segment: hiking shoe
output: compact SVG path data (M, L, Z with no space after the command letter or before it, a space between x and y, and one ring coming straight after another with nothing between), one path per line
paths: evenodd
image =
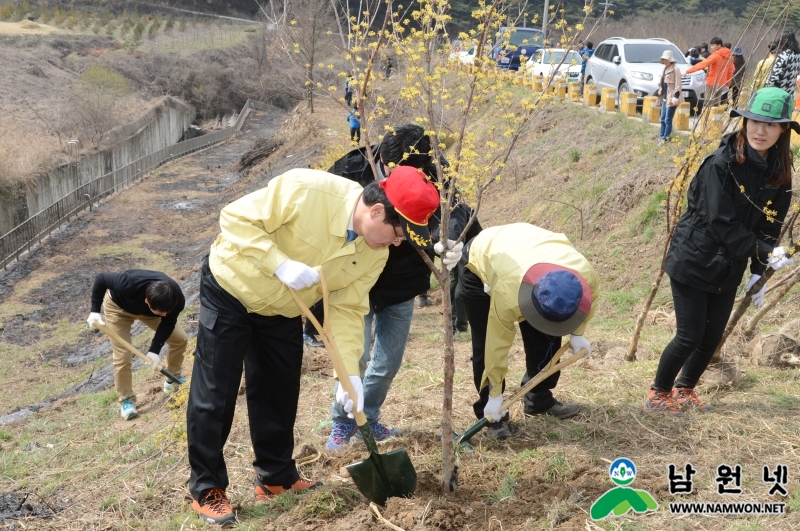
M182 376L177 376L179 382L164 381L163 386L163 393L170 394L177 390L180 386L186 382L186 378Z
M672 397L675 404L680 408L686 410L696 410L702 412L712 412L715 408L708 404L704 404L698 397L693 388L683 387L675 387L672 392Z
M526 407L524 411L526 415L548 415L563 420L573 417L581 411L581 406L578 404L563 404L557 400L556 400L554 405L548 409L540 412L535 412Z
M203 494L199 500L193 500L192 507L205 522L211 525L217 525L223 528L231 527L235 522L235 516L231 508L224 490L220 488L212 488Z
M120 412L121 417L125 420L129 420L137 416L137 412L136 407L134 403L131 398L125 398L121 404Z
M417 308L422 308L433 305L432 301L428 295L419 295L417 301Z
M507 420L501 420L501 421L488 424L487 432L489 436L499 440L503 440L511 437L516 434L519 430L517 425Z
M664 413L674 417L679 417L683 415L673 397L672 391L665 392L651 389L647 398L645 405L645 411L651 412Z
M351 438L357 432L357 427L355 423L343 422L336 422L334 421L331 433L328 438L326 444L326 449L337 451L341 450L343 446L349 443Z
M264 484L260 476L256 474L254 493L256 501L265 501L273 499L278 495L284 492L291 492L296 493L316 488L324 483L317 481L308 481L301 478L296 481L292 484L283 486L269 486Z
M303 340L306 345L313 348L324 348L325 346L323 342L313 335L303 334Z
M401 429L388 428L380 423L378 420L368 422L369 427L374 439L377 441L382 441L390 437L403 435ZM360 439L363 439L361 432L357 430L356 437Z

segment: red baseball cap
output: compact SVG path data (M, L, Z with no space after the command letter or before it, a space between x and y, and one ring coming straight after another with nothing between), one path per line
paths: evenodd
M440 204L440 196L436 187L420 169L409 166L399 166L394 168L389 176L379 184L384 191L400 217L401 227L408 242L416 248L430 248L433 243L428 224L429 220Z

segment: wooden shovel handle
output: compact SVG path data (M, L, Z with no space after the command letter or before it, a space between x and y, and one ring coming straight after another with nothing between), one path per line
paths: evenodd
M117 334L112 328L107 325L100 324L96 320L93 324L94 327L100 330L110 337L110 338L124 346L130 353L146 362L150 366L152 367L153 361L142 353L127 341Z
M152 366L153 361L142 353L127 341L117 334L112 328L107 325L103 325L96 321L91 325L103 332L113 340L120 344L135 356L146 362L148 366ZM182 383L179 379L164 368L156 366L153 370L159 372L169 379L174 383Z
M562 362L560 360L564 353L568 351L571 345L568 342L558 351L547 365L533 378L524 385L514 394L511 397L504 401L501 407L501 411L508 409L516 402L521 399L529 392L547 378L585 357L588 352L586 349L582 349L577 353L569 357Z
M316 319L308 307L292 288L287 287L290 293L301 310L317 329L329 355L337 375L339 383L348 394L354 403L353 413L358 426L362 426L368 422L363 412L357 412L358 395L355 391L350 381L347 369L341 357L330 329L328 291L326 282L321 267L316 267L322 288L324 316L324 326Z

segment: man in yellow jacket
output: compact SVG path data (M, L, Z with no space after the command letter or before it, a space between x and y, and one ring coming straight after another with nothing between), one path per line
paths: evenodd
M188 456L191 467L190 488L194 508L207 523L228 527L236 520L225 493L229 481L222 451L231 428L244 363L250 433L254 449L255 499L268 500L285 491L295 492L315 487L319 483L300 479L293 459L294 427L299 396L303 344L300 311L287 288L293 288L308 306L323 298L316 266L322 266L330 293L330 326L358 397L351 398L343 390L335 397L348 413L363 409L363 396L358 363L363 349L364 315L369 312L368 293L384 267L388 254L387 247L407 239L415 245L431 245L427 222L440 202L436 187L415 167L400 167L386 180L363 187L345 178L310 169L294 169L271 180L268 186L227 205L220 214L220 232L202 266L198 336L187 414Z
M461 294L465 303L472 333L472 358L474 382L480 396L473 406L476 416L480 419L487 415L500 420L489 424L489 435L502 439L516 433L516 427L509 422L508 411L500 411L508 366L508 355L516 334L515 324L519 324L524 346L527 372L522 381L523 385L539 373L561 346L562 336L569 334L572 349L576 352L583 348L591 352L590 344L583 336L588 322L593 316L598 295L599 279L593 267L571 244L563 234L551 232L527 223L519 223L485 229L465 246L462 261L466 267L461 286ZM531 415L546 414L561 419L571 418L581 410L578 404L561 404L552 394L561 373L557 373L545 380L526 395L524 412Z

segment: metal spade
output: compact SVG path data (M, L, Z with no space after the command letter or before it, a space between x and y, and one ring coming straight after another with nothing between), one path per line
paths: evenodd
M369 453L369 457L346 467L358 490L369 500L383 506L389 497L411 497L416 489L417 475L409 456L404 448L397 449L385 454L380 454L366 418L363 412L354 412L355 419ZM293 289L288 289L298 305L309 320L314 324L327 350L339 379L339 383L356 404L358 398L351 384L347 370L337 348L329 327L328 289L321 268L317 268L322 286L324 314L324 328Z

